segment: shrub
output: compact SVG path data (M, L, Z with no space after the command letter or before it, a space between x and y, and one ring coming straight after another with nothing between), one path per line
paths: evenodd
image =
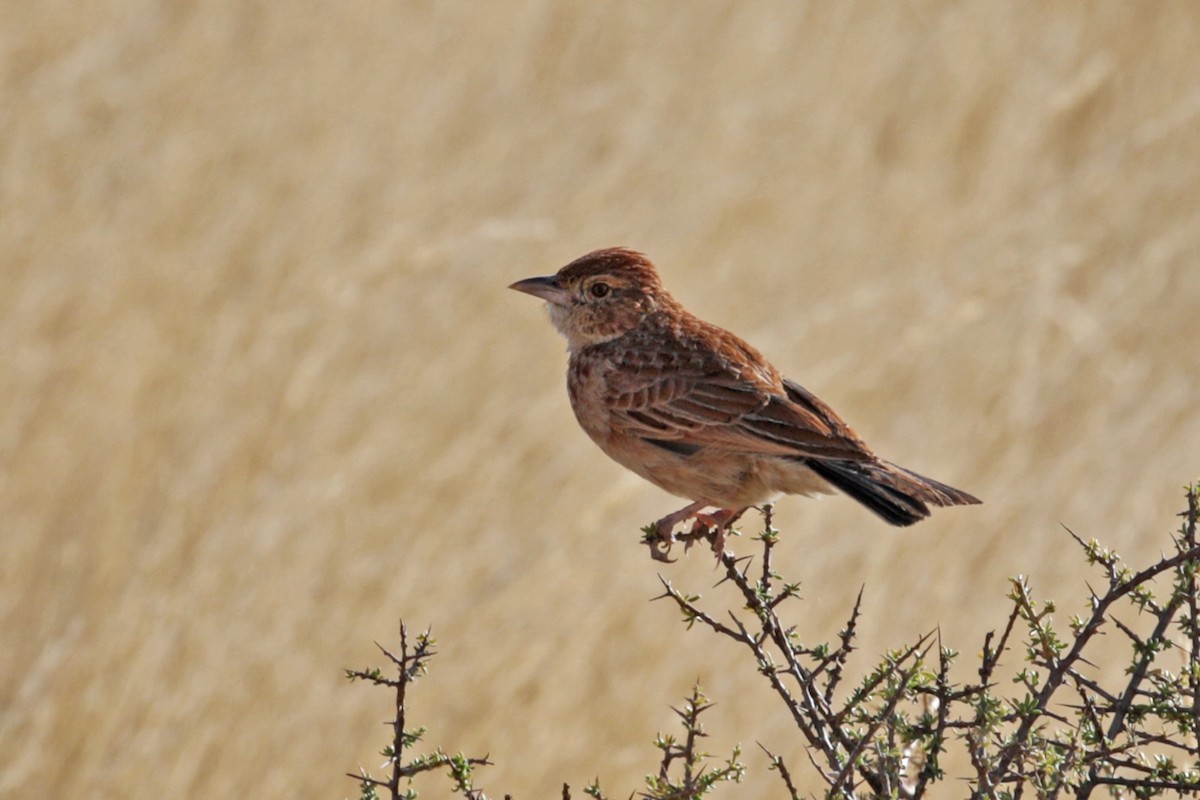
M800 798L797 779L832 798L883 797L921 798L939 781L962 780L971 798L1088 797L1098 788L1125 796L1146 797L1168 792L1186 795L1200 793L1200 619L1197 580L1200 483L1187 487L1183 521L1164 556L1142 569L1129 568L1115 552L1069 533L1101 576L1102 591L1089 589L1085 612L1070 617L1065 628L1055 621L1055 602L1037 599L1023 577L1011 580L1011 610L1002 630L986 632L971 678L963 679L960 655L932 632L903 648L886 653L856 684L842 683L854 647L861 606L857 601L835 641L812 644L788 615L800 607L798 585L776 573L772 555L779 536L766 506L755 557L718 556L726 595L708 599L679 590L664 578L662 599L674 603L688 627L699 626L739 644L793 721L810 759L802 774L764 747L770 769L778 774L785 797ZM434 653L427 632L410 651L403 624L399 657L383 649L399 676L385 678L379 670L349 671L347 676L393 689L396 697L392 741L383 751L392 774L385 780L358 773L364 800L387 788L391 798L417 797L410 780L425 771L446 770L463 798L485 800L473 784L473 770L488 760L436 752L404 760L425 730L405 728L404 695ZM658 772L649 776L641 797L663 800L697 799L744 775L740 749L714 767L698 744L705 735L699 718L710 705L697 686L679 710L682 738L660 735L655 743L662 755ZM1088 659L1103 631L1116 631L1123 640L1127 667L1119 680L1100 675ZM969 760L971 773L951 776L940 766L950 748L962 748ZM997 677L1005 655L1020 654L1024 663L1010 683ZM607 800L596 782L583 792L596 800Z

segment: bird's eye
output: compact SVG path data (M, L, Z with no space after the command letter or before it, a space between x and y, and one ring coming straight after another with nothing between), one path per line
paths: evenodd
M610 286L606 283L602 282L598 282L590 285L590 293L597 298L602 298L606 296L610 293Z

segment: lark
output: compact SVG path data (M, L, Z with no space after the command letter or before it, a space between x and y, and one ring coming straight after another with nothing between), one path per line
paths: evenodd
M547 301L552 322L569 344L568 393L579 425L609 457L660 488L691 502L654 523L651 553L666 561L676 526L694 519L692 533L714 533L714 547L720 556L726 530L747 508L769 502L781 495L818 495L840 490L892 525L907 526L930 516L930 507L980 503L974 496L882 459L827 405L799 384L786 378L754 348L730 332L693 316L666 291L652 262L645 255L622 247L589 252L551 275L520 280L509 287Z

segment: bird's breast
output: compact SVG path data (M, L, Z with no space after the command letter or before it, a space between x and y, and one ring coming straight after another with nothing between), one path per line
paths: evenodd
M584 355L572 358L568 370L568 392L572 408L580 425L595 442L606 448L607 441L611 433L611 416L605 402L607 388L602 365L598 360Z

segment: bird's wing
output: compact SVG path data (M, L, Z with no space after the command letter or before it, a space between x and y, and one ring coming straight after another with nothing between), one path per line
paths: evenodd
M611 423L621 433L654 442L678 453L690 453L706 446L769 455L858 460L874 459L868 448L830 408L797 384L782 380L760 355L735 337L720 330L727 338L723 347L699 346L685 339L676 347L624 347L613 351L614 369L608 373L606 406L612 413Z

